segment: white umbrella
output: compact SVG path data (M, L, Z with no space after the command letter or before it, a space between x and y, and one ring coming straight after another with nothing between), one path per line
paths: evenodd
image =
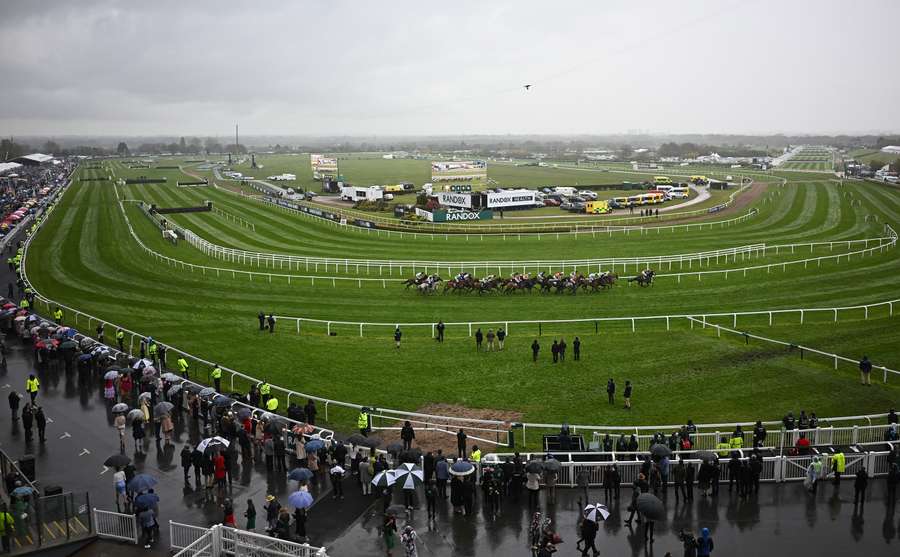
M137 370L147 366L152 365L152 360L145 358L141 359L139 359L133 364L132 368Z
M141 392L139 396L139 400L143 400L144 399L149 400L153 397L151 392Z
M104 378L106 380L115 380L119 375L118 371L112 370L105 373Z
M600 520L606 520L611 513L605 505L597 503L598 504L590 504L585 507L583 513L584 518L591 521L596 522Z
M209 445L213 444L222 445L227 448L230 444L229 441L219 436L215 436L215 437L203 439L197 446L197 450L204 452Z
M393 471L395 482L403 488L401 489L415 489L416 486L424 483L424 475L422 469L417 465L410 463L403 463Z
M371 482L373 486L380 487L387 487L393 485L395 481L392 469L377 473L374 477Z

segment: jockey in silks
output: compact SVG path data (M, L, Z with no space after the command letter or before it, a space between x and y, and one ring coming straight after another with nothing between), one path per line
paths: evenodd
M562 272L558 271L553 274L553 278L557 279L557 280L561 278L562 274Z
M483 282L488 283L493 282L495 279L495 275L491 274L485 278Z
M455 279L458 283L464 281L466 276L467 276L467 273L461 272L460 273L456 275Z
M544 281L545 277L545 273L542 271L540 271L537 276L537 279L542 282Z
M597 273L592 272L588 274L588 279L592 281L598 278L598 277Z
M417 272L415 276L415 280L418 282L422 282L425 277L426 276L424 272Z

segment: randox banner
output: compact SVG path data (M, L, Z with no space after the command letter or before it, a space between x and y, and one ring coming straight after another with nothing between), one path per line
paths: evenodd
M455 222L481 220L491 220L492 218L493 212L489 210L475 211L459 211L439 209L433 212L433 222Z
M438 202L443 206L452 207L472 208L472 197L470 194L449 192L438 192L437 197Z
M487 207L492 208L524 206L531 206L535 204L535 196L536 192L532 190L510 190L498 192L489 192L486 194L487 198Z

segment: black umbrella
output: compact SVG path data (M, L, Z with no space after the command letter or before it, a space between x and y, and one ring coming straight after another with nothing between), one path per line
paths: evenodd
M381 444L381 440L377 438L371 437L364 437L362 441L358 443L358 446L363 446L368 448L373 449L377 447Z
M347 442L353 445L363 445L368 438L358 433L354 433L354 434L347 438ZM368 447L368 445L364 445L364 446Z
M652 456L659 459L671 456L672 452L666 445L660 444L655 444L650 447L650 452Z
M543 465L542 462L535 460L531 460L526 464L525 468L526 472L531 473L541 473L543 469Z
M665 520L666 516L665 508L663 503L659 498L652 494L648 493L644 493L639 495L636 503L638 511L649 520L656 521Z
M235 402L231 398L224 396L218 396L213 400L213 404L217 407L226 407L231 405Z
M711 464L718 460L718 456L714 453L709 451L702 451L697 453L696 457L707 464Z
M422 455L422 451L418 448L411 448L401 452L399 455L400 462L417 463Z
M128 456L121 454L114 454L105 460L104 463L105 466L116 467L123 467L129 464L131 460Z
M397 516L398 515L408 513L407 508L399 504L395 504L390 506L385 510L385 514Z
M561 464L556 458L550 457L545 460L542 465L543 469L550 472L559 472L561 468Z
M242 407L237 410L237 415L238 419L243 420L247 419L251 414L251 410L246 407Z
M389 453L393 455L399 454L403 449L403 444L399 442L392 442L387 445L386 450Z

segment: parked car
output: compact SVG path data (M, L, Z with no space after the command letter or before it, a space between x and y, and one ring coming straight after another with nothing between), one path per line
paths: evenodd
M598 195L596 192L589 190L581 190L577 192L578 196L587 200L594 201L598 199Z
M547 206L560 206L561 202L557 199L552 197L548 197L548 198L544 200L544 205Z

